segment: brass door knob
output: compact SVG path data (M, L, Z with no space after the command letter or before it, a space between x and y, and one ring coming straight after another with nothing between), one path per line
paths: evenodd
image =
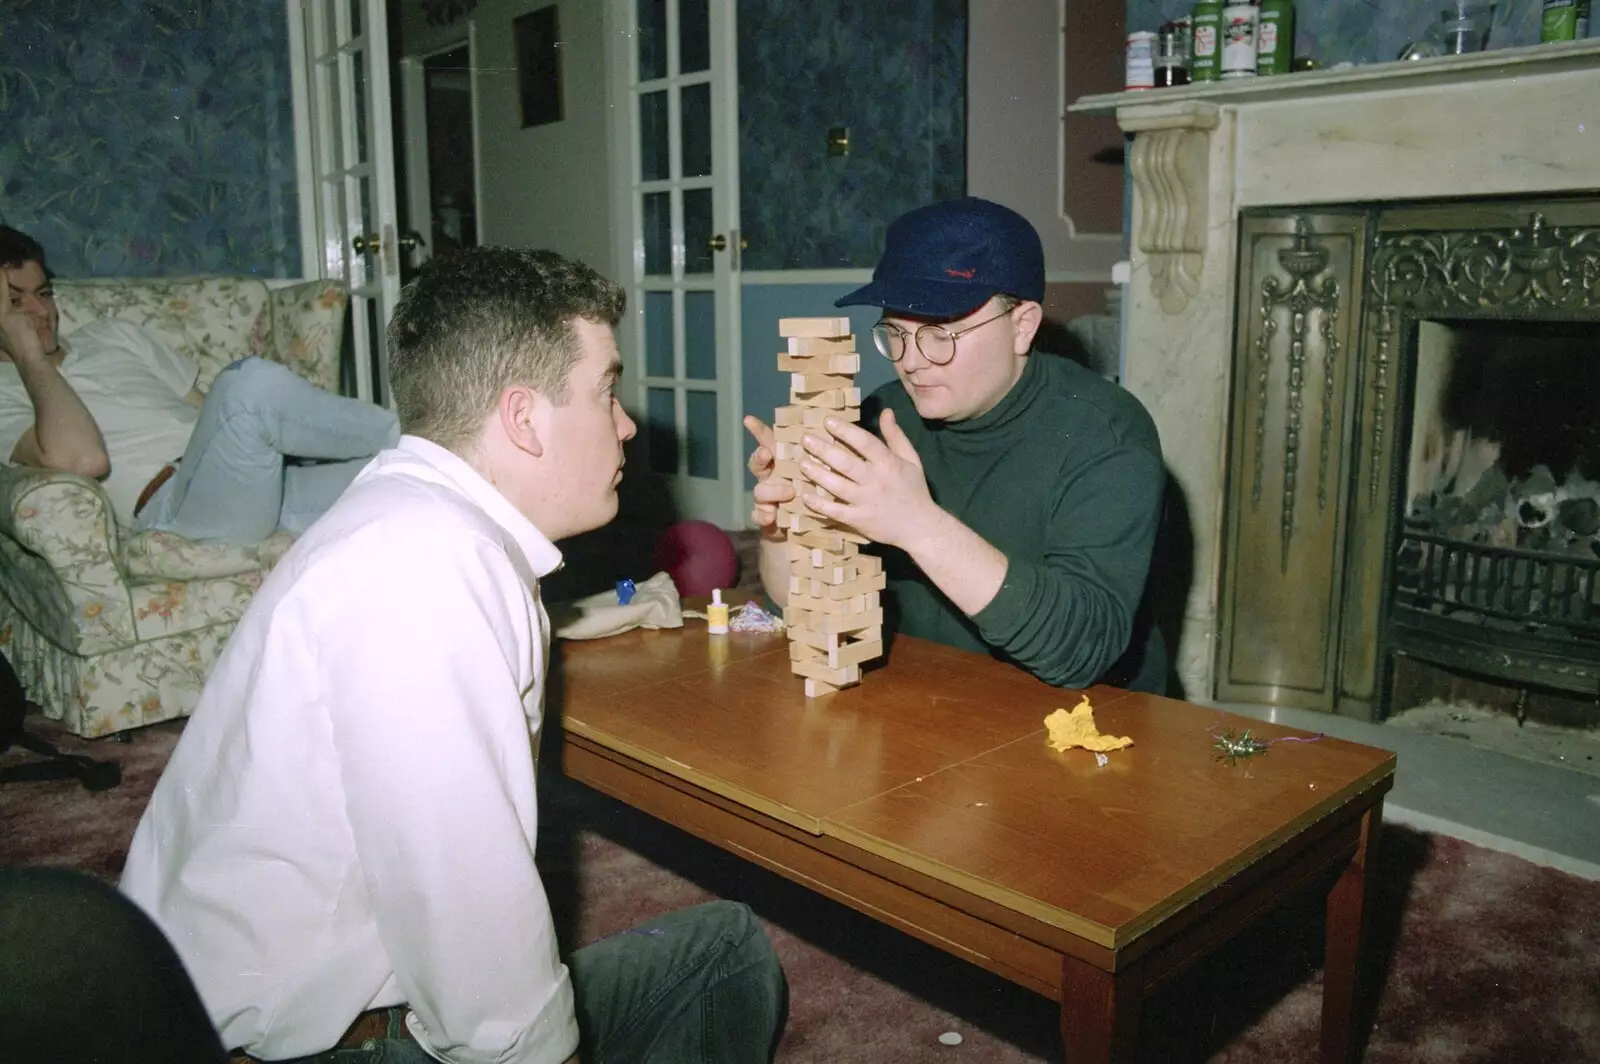
M716 234L708 240L708 247L714 251L722 251L726 249L728 245L727 238L722 234Z
M367 235L357 234L352 240L352 248L359 253L377 253L381 247L381 241L378 233L365 234Z
M402 250L411 251L425 244L421 234L414 229L405 229L398 238L397 243Z

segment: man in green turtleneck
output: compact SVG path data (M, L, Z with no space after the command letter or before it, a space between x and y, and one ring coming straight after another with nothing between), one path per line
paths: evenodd
M875 392L864 406L861 426L830 418L827 436L806 437L805 473L835 498L807 497L810 507L857 529L882 547L888 578L887 611L894 631L998 656L1057 686L1086 687L1098 681L1158 693L1166 687L1167 660L1159 633L1139 609L1162 504L1165 476L1155 424L1134 396L1065 358L1033 351L1046 278L1040 237L1028 220L999 204L969 197L916 209L893 222L872 281L835 304L879 306L884 315L872 334L877 350L894 363L898 379ZM772 431L756 418L745 419L758 444L749 464L757 479L754 519L763 530L762 575L768 594L781 604L787 592L788 549L775 509L794 495L791 483L775 477Z

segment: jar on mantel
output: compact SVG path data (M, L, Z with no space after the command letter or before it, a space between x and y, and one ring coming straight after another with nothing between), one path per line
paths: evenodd
M1154 86L1158 88L1185 85L1189 83L1189 72L1187 66L1187 50L1183 36L1188 27L1180 27L1175 21L1161 25L1157 35L1157 48L1154 60Z

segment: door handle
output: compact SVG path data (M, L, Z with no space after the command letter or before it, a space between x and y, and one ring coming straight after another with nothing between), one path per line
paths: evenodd
M708 239L707 245L711 251L724 251L728 246L728 241L726 236L722 234L717 234ZM741 236L738 243L740 250L748 249L748 240Z
M352 248L359 253L376 254L381 248L381 241L378 233L365 234L367 235L357 234L351 241Z
M397 243L402 250L412 251L425 244L422 236L414 229L406 229L398 238Z

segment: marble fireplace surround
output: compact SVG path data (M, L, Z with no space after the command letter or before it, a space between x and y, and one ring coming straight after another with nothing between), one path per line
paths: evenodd
M1176 663L1187 698L1213 698L1234 323L1239 211L1246 208L1419 201L1600 190L1600 40L1592 40L1177 88L1083 97L1069 111L1114 115L1124 131L1135 135L1130 157L1134 187L1131 283L1125 292L1124 384L1144 402L1158 425L1169 470L1186 497L1193 544L1193 571Z

